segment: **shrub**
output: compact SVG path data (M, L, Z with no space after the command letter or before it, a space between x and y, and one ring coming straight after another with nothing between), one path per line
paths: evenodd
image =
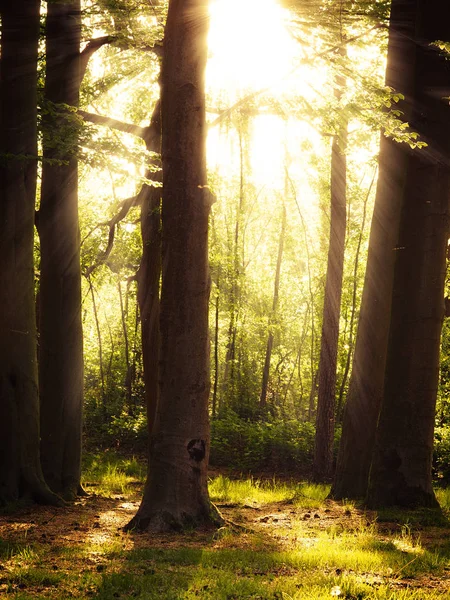
M246 471L252 471L271 470L280 472L307 469L311 465L314 443L314 426L310 423L299 422L294 420L284 421L252 422L241 419L234 412L230 412L223 418L212 422L211 437L211 465L225 466Z
M433 472L435 479L444 484L448 485L450 482L450 427L437 427L435 430L435 434L433 458Z

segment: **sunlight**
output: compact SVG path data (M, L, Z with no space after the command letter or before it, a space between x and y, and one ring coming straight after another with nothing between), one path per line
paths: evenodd
M216 0L211 3L210 12L211 16L209 38L209 46L210 56L207 73L208 86L216 91L225 90L228 96L232 96L240 90L254 90L274 84L291 70L296 44L291 38L285 24L287 13L273 0Z
M284 188L286 151L296 157L301 140L307 140L315 146L320 145L320 134L304 123L294 119L295 135L289 133L292 123L287 128L286 113L293 103L298 105L300 97L312 103L317 96L317 89L324 90L328 74L323 65L309 64L305 60L305 48L289 31L290 13L274 0L213 0L210 9L209 56L206 75L210 123L239 101L239 110L230 110L219 126L210 127L208 139L208 166L220 177L230 177L239 173L240 150L237 131L241 130L241 135L249 135L250 172L246 175L256 186L274 190ZM311 199L309 190L301 194ZM298 149L286 148L293 143ZM250 120L246 126L246 114Z

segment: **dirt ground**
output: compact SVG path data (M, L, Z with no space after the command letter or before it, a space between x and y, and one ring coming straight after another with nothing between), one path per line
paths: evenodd
M224 547L220 537L207 530L192 531L187 534L169 534L123 533L122 528L134 515L139 505L138 490L131 498L119 495L107 498L92 494L64 508L37 506L23 508L13 515L0 515L0 540L18 546L38 544L48 548L48 552L42 552L41 567L60 573L71 573L78 571L102 572L108 565L103 548L109 545L119 549L200 547L219 548ZM375 513L349 508L332 501L327 501L319 510L309 510L301 509L288 502L272 504L239 506L219 503L218 507L231 528L237 533L226 547L254 548L254 533L262 533L262 549L273 550L292 549L294 543L308 544L308 540L314 540L321 530L328 530L333 526L337 532L356 529L374 522L376 518ZM450 593L450 566L442 576L436 577L430 575L415 577L413 582L397 575L389 582L396 587L418 588ZM425 527L420 532L421 545L425 548L435 548L450 542L450 527ZM402 528L397 522L376 524L379 537L387 539ZM0 596L7 590L6 578L9 561L0 559ZM290 530L302 520L301 538L294 538ZM74 552L51 553L53 548L71 548ZM27 593L33 595L33 590L28 588Z

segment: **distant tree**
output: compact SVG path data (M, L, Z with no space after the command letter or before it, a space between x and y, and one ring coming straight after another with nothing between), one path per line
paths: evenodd
M346 154L348 119L344 114L339 126L339 130L333 137L331 157L330 204L330 223L327 270L326 275L318 381L318 397L313 472L314 480L319 482L327 480L332 475L336 395L336 377L343 274L346 230L347 176ZM346 79L339 75L336 79L335 94L336 98L341 99Z
M29 495L38 502L59 504L60 500L47 486L43 478L40 461L39 405L36 342L36 323L34 289L34 228L37 167L37 64L40 21L40 0L3 0L0 4L1 30L0 143L0 408L0 503L16 500L20 495Z
M277 260L275 273L274 288L271 313L269 317L269 328L264 365L263 371L262 386L259 403L259 408L263 416L267 409L267 395L269 380L271 358L274 339L273 322L275 318L278 305L280 282L282 260L285 240L287 213L285 204L282 203L281 227L279 239Z
M450 112L447 99L450 79L450 65L435 44L437 40L449 41L448 18L448 4L445 0L419 1L394 0L393 8L399 3L403 9L403 21L409 24L415 47L400 68L411 69L414 83L410 100L412 109L411 123L428 145L424 150L408 152L405 184L402 191L400 225L394 273L391 316L383 396L369 481L368 505L374 507L390 505L409 506L437 506L432 484L433 433L439 372L440 338L444 312L444 288L449 227L450 165Z
M162 214L162 279L160 323L161 342L160 357L160 398L151 440L149 472L145 496L137 513L127 528L161 530L205 523L217 523L219 518L209 500L207 488L207 469L209 454L208 398L210 385L209 378L208 300L209 296L208 249L208 221L211 195L207 187L205 147L206 137L204 74L207 52L208 4L206 0L171 0L166 24L161 84L163 191Z

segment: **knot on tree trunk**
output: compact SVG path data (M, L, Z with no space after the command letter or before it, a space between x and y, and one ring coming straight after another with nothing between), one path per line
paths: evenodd
M197 462L201 462L205 458L206 450L206 445L203 439L193 439L188 443L187 448L188 453L191 459Z

